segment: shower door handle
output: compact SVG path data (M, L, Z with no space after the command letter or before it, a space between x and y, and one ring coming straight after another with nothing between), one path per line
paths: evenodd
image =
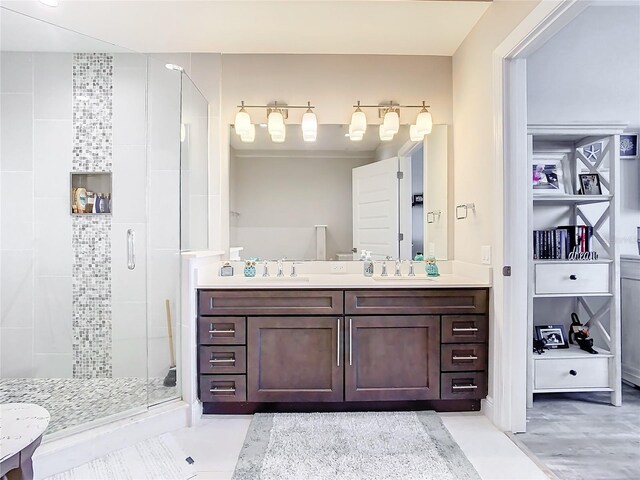
M127 229L127 266L129 270L134 270L136 266L135 245L135 233L133 229Z

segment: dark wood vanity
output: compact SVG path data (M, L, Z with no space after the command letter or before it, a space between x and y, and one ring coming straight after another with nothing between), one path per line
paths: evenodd
M206 413L246 413L260 411L419 409L429 408L441 411L480 410L480 401L487 392L488 289L455 289L279 290L202 289L198 291L198 336L199 394Z

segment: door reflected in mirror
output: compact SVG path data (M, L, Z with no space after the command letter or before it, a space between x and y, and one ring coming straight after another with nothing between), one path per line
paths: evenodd
M286 142L273 144L265 127L256 126L255 142L245 144L230 128L230 246L242 248L242 258L313 260L358 260L362 250L371 251L373 259L395 258L410 259L420 253L446 260L448 249L447 221L448 135L446 125L434 125L432 133L422 142L410 142L409 127L403 125L392 141L380 142L376 125L370 125L362 141L353 143L348 137L348 125L319 125L316 143L303 142L298 125L287 125Z

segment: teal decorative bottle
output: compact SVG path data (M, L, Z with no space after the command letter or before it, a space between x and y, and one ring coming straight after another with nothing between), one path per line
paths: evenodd
M254 260L247 260L246 262L245 260L244 275L246 277L255 277L256 273L256 261Z

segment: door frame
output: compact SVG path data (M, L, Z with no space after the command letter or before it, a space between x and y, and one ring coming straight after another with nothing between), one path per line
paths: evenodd
M483 406L486 414L498 427L505 431L522 432L526 431L526 401L528 336L526 318L528 297L527 250L520 247L529 240L526 215L528 188L526 58L594 2L575 0L551 0L539 3L492 53L493 82L492 89L494 136L493 148L494 168L500 188L495 188L493 201L497 211L501 213L502 226L495 229L492 241L495 254L493 267L498 273L494 276L493 295L493 360L490 368L496 380L493 395ZM511 276L503 277L502 266L512 266Z

